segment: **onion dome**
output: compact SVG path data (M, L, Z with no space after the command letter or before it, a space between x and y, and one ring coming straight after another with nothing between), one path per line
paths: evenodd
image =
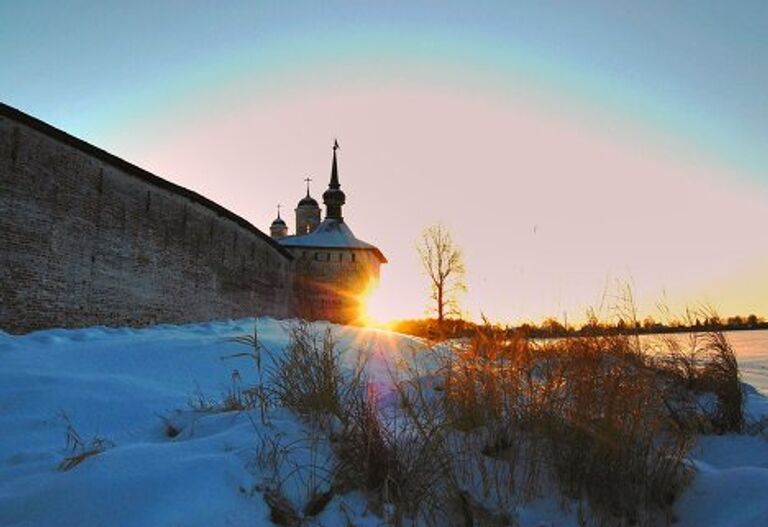
M297 206L300 207L310 206L313 207L319 207L319 205L317 201L309 195L309 191L308 191L306 196L300 200Z

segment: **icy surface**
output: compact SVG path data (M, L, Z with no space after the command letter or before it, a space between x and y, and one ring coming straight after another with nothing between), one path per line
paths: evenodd
M229 339L253 332L254 319L181 326L159 326L143 330L98 328L40 331L16 338L0 332L0 526L155 526L211 526L270 525L269 512L262 490L279 479L290 502L299 507L306 502L309 488L324 489L322 469L332 463L330 448L287 409L271 412L268 426L261 423L258 412L205 413L192 411L190 401L220 398L231 386L232 372L236 368L245 385L256 381L252 360L230 356L245 350ZM690 454L697 475L677 506L680 526L727 526L768 525L768 441L762 436L702 436ZM419 341L384 331L333 326L344 350L367 350L369 373L386 397L392 366L420 347ZM335 497L322 513L305 525L381 525L385 520L370 510L363 494L351 493ZM563 511L556 496L544 496L513 512L520 526L578 526L575 511ZM104 451L63 472L57 467L71 452L64 447L68 422L86 443L99 436L108 442ZM257 321L262 342L277 354L289 340L283 324L270 319ZM257 461L269 451L269 437L294 446L286 463L274 472ZM750 390L747 408L754 419L768 414L765 397ZM345 356L351 365L357 356L350 351ZM168 424L176 430L173 438L168 433Z
M736 354L743 381L753 386L764 395L768 396L768 330L761 330L757 331L735 331L727 333L728 338Z

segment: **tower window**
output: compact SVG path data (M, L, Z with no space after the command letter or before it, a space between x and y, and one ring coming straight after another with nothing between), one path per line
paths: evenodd
M354 262L356 261L356 255L355 253L351 253L351 261Z

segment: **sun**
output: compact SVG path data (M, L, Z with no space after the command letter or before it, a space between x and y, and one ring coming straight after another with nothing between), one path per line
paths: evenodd
M362 293L358 296L360 308L360 315L359 319L361 324L368 327L386 327L388 322L386 313L387 309L383 301L383 296L376 280L370 280Z

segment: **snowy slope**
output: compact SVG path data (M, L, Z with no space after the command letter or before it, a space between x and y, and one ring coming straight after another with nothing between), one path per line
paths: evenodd
M40 331L19 338L0 333L0 525L22 526L151 526L155 525L208 526L269 525L269 509L260 491L265 480L281 478L289 498L299 506L307 500L308 487L323 488L322 473L307 469L331 464L328 446L314 441L312 431L284 409L272 414L269 427L261 424L257 414L192 412L188 403L201 397L219 399L230 387L232 370L237 369L245 385L254 381L256 371L248 358L226 358L244 349L230 338L253 332L253 319L182 326L159 326L143 330L98 328ZM681 526L768 525L768 440L759 436L703 437L691 453L698 475L678 506ZM343 348L370 350L369 372L384 388L389 380L388 368L405 352L420 345L411 338L375 330L334 327ZM384 520L368 510L362 496L351 494L335 498L311 525L380 525ZM541 499L516 512L520 526L577 525L575 514L562 512L555 497ZM65 447L68 422L86 443L99 436L106 441L107 449L65 472L57 468L70 453ZM270 473L257 460L267 449L269 436L296 445L281 473ZM257 321L262 343L277 352L288 342L284 326L270 318ZM751 392L751 412L768 414L764 397ZM167 423L179 433L170 438Z
M179 415L185 430L176 439L167 438L161 416L173 418L179 409L189 414L188 402L200 393L215 399L227 390L232 370L236 367L246 383L253 379L253 368L246 359L221 359L244 349L227 338L252 332L253 320L177 327L163 326L141 330L94 328L78 330L49 330L18 337L0 335L0 525L202 525L255 525L267 523L268 509L258 494L250 495L259 478L248 465L257 442L253 424L244 413L200 415L191 423L184 423L185 413ZM67 424L63 412L85 441L99 434L116 445L65 473L56 469L68 452L64 449ZM260 324L263 340L275 350L286 344L287 336L279 324L267 319ZM304 428L288 414L274 422L289 434L300 435Z

